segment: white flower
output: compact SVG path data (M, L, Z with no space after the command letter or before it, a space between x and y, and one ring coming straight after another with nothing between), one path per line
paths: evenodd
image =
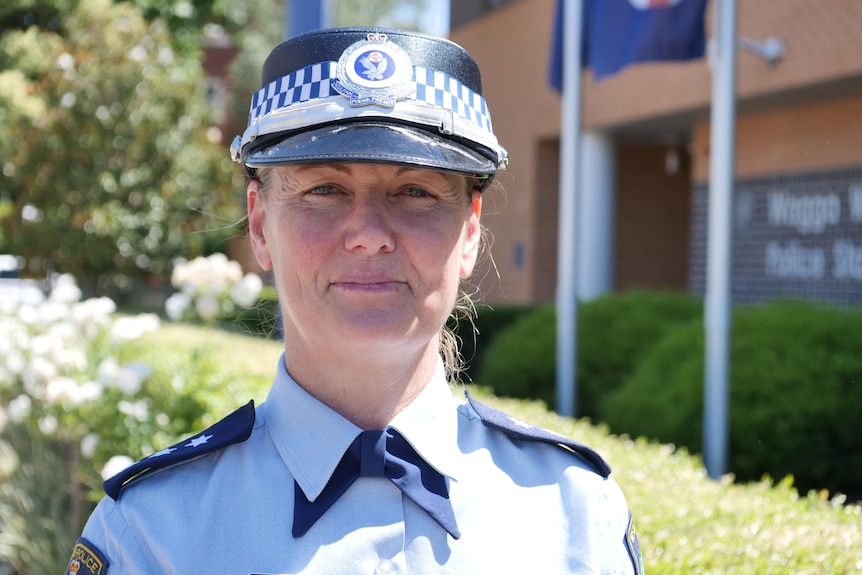
M202 320L211 321L231 309L234 304L244 307L252 306L259 295L262 283L254 273L244 276L241 265L237 262L229 259L225 254L216 252L206 257L197 257L190 261L179 259L175 261L171 276L171 284L178 289L178 293L171 296L166 303L166 313L173 322L182 319L191 308Z
M116 358L112 356L110 356L103 359L100 363L97 369L97 379L102 385L106 386L113 385L115 379L119 371L119 364Z
M76 392L78 387L76 382L72 378L60 376L53 378L47 382L45 396L45 401L49 404L55 404L74 401L76 397Z
M19 349L9 349L4 352L0 352L0 355L4 356L6 370L12 374L20 375L24 369L26 362L24 356Z
M100 439L98 435L94 433L90 433L81 439L80 446L81 453L85 458L90 459L92 458L99 443Z
M110 479L110 478L119 473L134 463L134 462L130 457L123 455L117 455L110 458L105 464L102 470L101 475L104 480Z
M146 421L149 415L149 406L146 400L140 400L135 402L127 401L120 401L117 405L120 412L136 419L137 421L142 422Z
M198 298L195 304L195 309L199 316L206 321L213 320L218 316L220 309L218 298L210 294L206 294Z
M173 268L171 276L171 283L173 286L178 288L186 282L186 268L187 260L183 258L178 258L173 261Z
M158 331L160 324L158 316L154 314L140 314L133 317L122 317L114 321L109 334L109 339L113 342L132 341L140 338L147 333Z
M50 301L55 302L69 304L79 301L82 295L81 291L78 287L75 278L70 274L62 274L56 278L54 286L49 297Z
M24 325L37 325L40 320L40 315L36 307L32 305L22 305L18 310L18 318Z
M103 388L97 381L88 381L77 387L75 398L70 402L74 405L80 405L88 402L95 401L101 398L103 393Z
M122 366L116 375L116 386L124 393L128 395L137 395L143 387L143 383L151 377L152 373L151 369L145 364L138 362L131 362Z
M7 441L0 440L0 478L8 477L14 473L20 464L20 459L17 453L11 445Z
M230 283L235 283L241 280L243 276L242 268L238 262L230 260L226 262L223 268L223 270L226 280Z
M175 321L180 321L191 305L191 299L188 294L181 292L177 292L170 296L165 303L165 310L167 315L170 320Z
M10 401L7 410L8 415L10 420L17 423L20 423L30 415L32 404L32 399L27 394L23 394Z
M39 419L37 423L39 428L43 435L49 436L55 433L58 427L58 422L56 418L52 415L48 415Z
M56 365L49 361L41 357L34 357L28 364L22 374L22 378L24 385L26 391L36 397L44 397L44 386L54 378L58 376L58 370Z
M40 322L43 325L54 323L64 320L69 313L69 306L65 301L52 299L42 304L38 307Z
M262 290L263 285L262 281L258 275L253 273L247 274L231 288L231 297L235 304L244 308L248 308L255 304Z
M103 326L109 323L111 314L117 311L116 305L114 301L107 297L101 297L99 298L91 298L72 306L70 315L73 322L79 326L86 328L92 326Z

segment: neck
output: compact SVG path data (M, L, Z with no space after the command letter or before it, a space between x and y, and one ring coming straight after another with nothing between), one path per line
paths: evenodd
M285 362L288 373L305 391L364 430L383 429L405 408L417 397L434 376L439 360L437 348L430 345L412 355L391 352L350 354L345 352L335 353L329 347L323 357L292 351L290 345L286 343Z

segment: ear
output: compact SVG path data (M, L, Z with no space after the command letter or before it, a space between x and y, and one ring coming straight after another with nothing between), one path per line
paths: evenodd
M267 270L272 269L272 256L268 247L264 230L264 226L266 215L266 204L260 193L260 181L257 179L252 179L247 186L247 195L248 215L249 233L252 249L256 259L262 269Z
M472 209L469 217L467 221L466 236L462 249L460 267L460 278L465 279L471 275L477 261L482 233L480 221L482 201L482 193L477 189L472 190Z

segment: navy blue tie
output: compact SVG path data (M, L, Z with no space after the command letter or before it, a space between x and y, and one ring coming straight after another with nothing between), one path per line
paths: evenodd
M308 500L299 486L295 481L295 505L293 529L293 537L301 537L336 502L359 477L385 477L391 480L406 496L423 509L455 539L459 538L460 534L448 495L448 489L445 477L429 465L395 429L364 431L350 445L321 494L313 503Z

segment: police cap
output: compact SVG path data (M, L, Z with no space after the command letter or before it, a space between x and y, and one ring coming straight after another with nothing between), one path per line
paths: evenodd
M442 170L474 176L490 181L498 170L506 167L507 155L493 133L490 114L482 93L481 77L477 64L464 49L450 41L424 34L381 28L330 28L299 35L274 48L263 66L262 88L253 94L247 130L232 143L231 156L251 173L257 168L295 163L384 163Z

